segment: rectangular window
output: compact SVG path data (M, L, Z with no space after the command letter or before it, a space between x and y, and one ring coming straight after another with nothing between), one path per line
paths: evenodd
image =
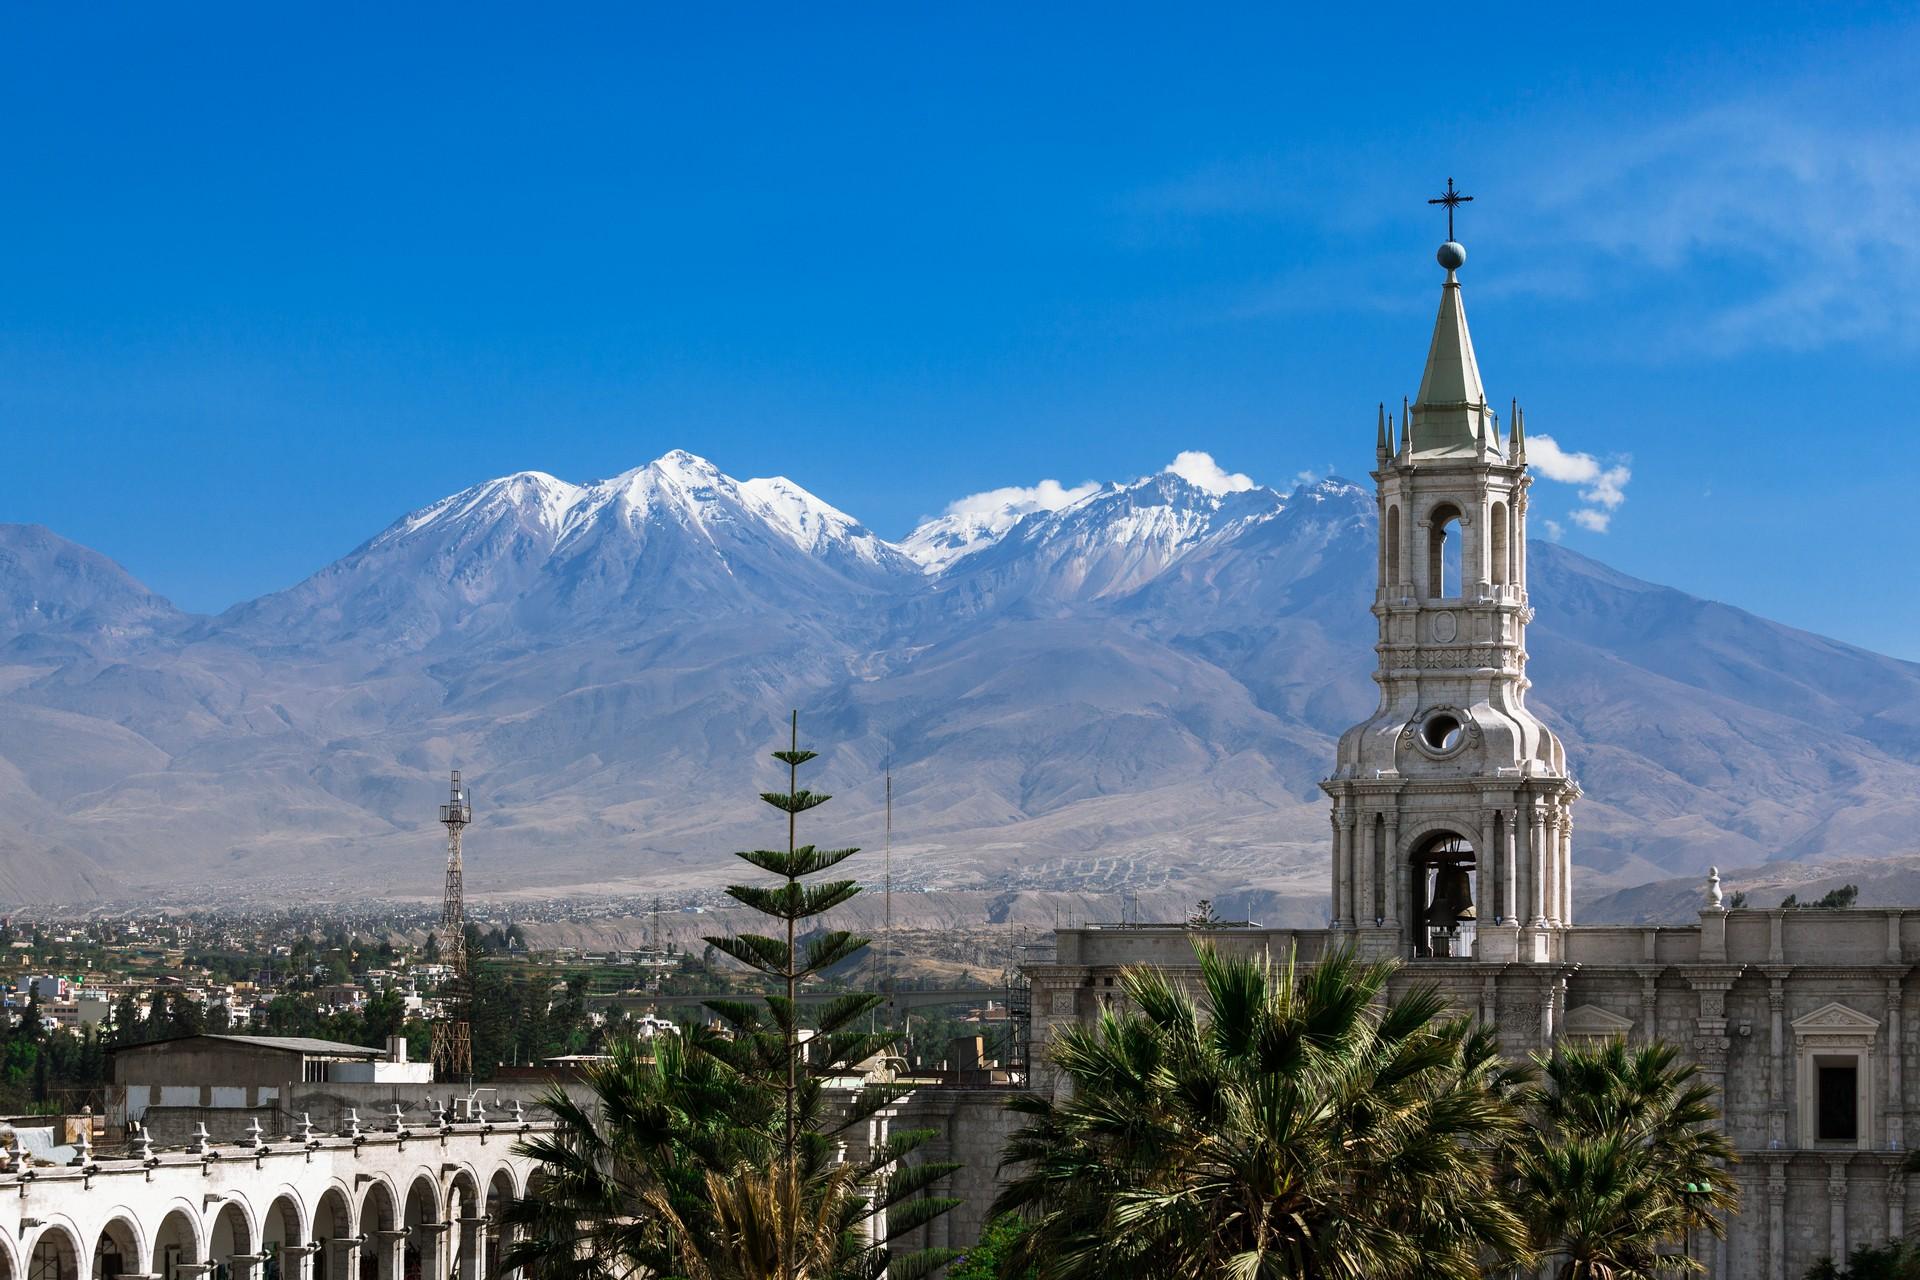
M1858 1099L1858 1065L1849 1061L1845 1064L1821 1065L1817 1066L1817 1139L1823 1141L1857 1141L1859 1134Z

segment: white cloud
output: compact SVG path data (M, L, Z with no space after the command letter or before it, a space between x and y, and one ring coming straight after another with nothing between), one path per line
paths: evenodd
M1179 453L1163 472L1177 475L1199 488L1218 494L1248 490L1254 487L1254 482L1247 474L1227 472L1217 464L1211 454L1203 451L1189 450Z
M1031 512L1059 510L1090 495L1101 486L1092 481L1068 487L1053 479L1044 479L1031 486L1009 486L968 495L949 504L943 513L947 515L986 515L1008 512L1024 515Z
M1583 505L1570 515L1574 523L1592 532L1603 533L1608 530L1612 515L1626 500L1625 488L1631 479L1631 470L1625 459L1604 463L1592 454L1565 450L1550 436L1542 434L1528 437L1526 444L1528 465L1533 473L1549 480L1580 486ZM1549 535L1557 540L1558 532ZM1557 528L1551 520L1548 526Z
M1543 524L1547 539L1552 542L1559 542L1564 534L1564 526L1557 521L1550 519L1544 519Z
M1601 533L1608 532L1612 513L1594 508L1580 508L1573 511L1570 517L1575 524L1592 532Z

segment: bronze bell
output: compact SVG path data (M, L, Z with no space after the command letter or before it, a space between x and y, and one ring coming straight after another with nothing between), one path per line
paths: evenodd
M1467 867L1460 865L1449 865L1440 868L1436 877L1430 914L1431 922L1438 928L1475 920L1476 916Z

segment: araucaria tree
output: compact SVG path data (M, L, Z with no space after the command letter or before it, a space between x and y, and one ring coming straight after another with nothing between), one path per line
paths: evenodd
M1703 1269L1687 1247L1696 1234L1703 1240L1724 1236L1726 1216L1738 1207L1737 1188L1727 1169L1735 1154L1721 1129L1713 1091L1695 1063L1682 1061L1675 1046L1662 1042L1633 1046L1614 1041L1597 1046L1561 1045L1554 1054L1535 1057L1542 1077L1524 1096L1531 1121L1515 1148L1511 1196L1532 1229L1534 1247L1553 1263L1555 1280L1649 1280Z
M858 884L849 878L806 883L859 851L854 848L825 849L799 842L798 818L831 798L799 786L799 770L817 755L798 746L797 713L792 715L789 747L773 755L787 770L787 790L762 793L761 799L786 815L786 848L745 850L737 856L780 879L775 885L729 885L730 896L782 925L781 937L749 933L707 937L708 943L778 983L782 992L759 1001L712 1001L708 1007L727 1022L732 1035L711 1045L747 1079L765 1082L778 1094L779 1131L774 1163L763 1172L742 1168L713 1181L725 1228L716 1275L792 1280L864 1280L885 1273L893 1280L911 1280L936 1270L953 1256L945 1249L895 1254L887 1242L950 1209L958 1201L928 1191L957 1166L943 1162L906 1163L905 1158L933 1136L932 1130L899 1131L860 1161L842 1163L838 1136L900 1098L906 1089L883 1079L856 1091L827 1091L826 1080L851 1078L898 1043L896 1032L861 1030L882 1001L880 995L852 993L824 1002L810 1021L800 1017L801 986L864 949L868 940L841 930L814 930L810 923L857 895Z
M849 1160L840 1136L901 1097L907 1089L873 1066L896 1043L895 1034L859 1030L883 998L853 993L827 1001L810 1020L800 1017L800 988L824 970L857 954L866 940L813 924L858 891L851 879L806 883L857 851L799 844L798 818L830 797L800 788L797 771L815 756L798 747L796 714L788 748L774 755L787 769L787 789L761 797L786 816L787 847L738 855L780 878L776 885L730 887L732 897L781 923L779 937L749 933L706 941L774 981L780 990L761 999L709 1001L726 1028L661 1037L645 1047L630 1039L616 1042L611 1060L588 1070L593 1099L581 1106L556 1089L544 1100L558 1121L555 1133L522 1144L546 1176L538 1196L511 1205L508 1217L523 1233L501 1260L537 1280L873 1280L919 1280L951 1259L947 1250L895 1251L892 1242L958 1203L930 1190L957 1165L907 1159L934 1135L932 1130L901 1131ZM867 1076L872 1084L828 1087L827 1080L856 1081Z
M1065 1101L1020 1093L1011 1103L1028 1118L1004 1152L1016 1175L994 1204L995 1212L1026 1212L1033 1226L1018 1239L1016 1262L1052 1280L1190 1280L1194 1277L1320 1280L1480 1277L1483 1263L1526 1257L1527 1230L1501 1193L1499 1155L1517 1135L1516 1081L1487 1031L1446 1013L1443 999L1429 987L1388 999L1389 964L1363 964L1341 951L1304 970L1259 959L1228 957L1201 943L1199 1003L1159 970L1132 970L1122 979L1122 1008L1106 1010L1094 1025L1067 1027L1054 1046L1053 1061L1071 1087Z

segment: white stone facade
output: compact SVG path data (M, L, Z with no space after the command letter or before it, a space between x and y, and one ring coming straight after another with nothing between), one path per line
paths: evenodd
M113 1275L185 1280L211 1275L217 1280L483 1280L502 1246L499 1213L504 1204L527 1193L534 1162L512 1153L517 1140L540 1126L507 1122L270 1139L260 1145L208 1144L201 1150L172 1150L97 1159L88 1151L77 1165L15 1167L0 1174L0 1189L18 1209L0 1218L0 1280L106 1280Z

